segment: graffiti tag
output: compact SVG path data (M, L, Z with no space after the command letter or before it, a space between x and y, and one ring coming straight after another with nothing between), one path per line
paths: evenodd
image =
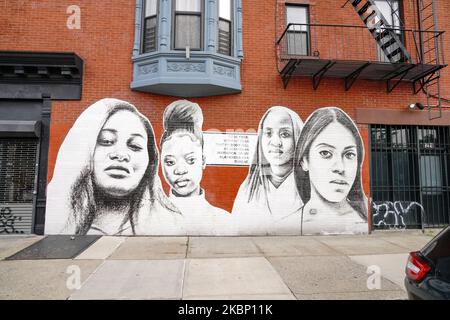
M372 202L372 209L374 210L373 219L373 225L380 227L386 227L390 229L405 229L406 227L405 219L408 214L414 214L418 208L420 211L421 217L421 221L423 221L424 212L424 208L421 204L417 202L401 201L390 202L389 200L384 202Z
M15 225L16 221L21 221L23 217L19 217L13 216L11 208L7 207L3 207L5 208L0 208L0 234L4 233L9 234L16 233L16 234L25 232L21 231L15 229Z

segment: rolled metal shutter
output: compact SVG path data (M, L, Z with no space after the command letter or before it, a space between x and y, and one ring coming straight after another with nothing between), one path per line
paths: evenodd
M34 196L36 169L36 161L38 146L38 139L34 138L0 138L0 235L11 234L29 234L32 230L33 216Z

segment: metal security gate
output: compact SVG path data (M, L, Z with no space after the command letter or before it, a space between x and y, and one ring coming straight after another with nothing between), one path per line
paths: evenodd
M28 234L32 232L35 182L36 182L36 161L38 146L38 139L32 138L0 138L0 235L11 234Z
M409 228L442 227L449 224L450 210L450 140L449 127L435 126L405 126L371 125L370 130L371 159L370 163L372 229L391 228Z

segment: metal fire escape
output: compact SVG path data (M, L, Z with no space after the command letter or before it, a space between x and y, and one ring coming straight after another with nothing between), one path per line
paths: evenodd
M303 23L289 23L286 27L276 43L279 60L279 71L286 88L293 76L311 77L314 90L318 88L323 78L344 78L345 90L350 90L357 79L387 82L387 93L392 92L401 82L411 83L415 95L420 92L425 93L430 120L442 116L442 101L449 101L441 97L440 86L440 70L447 66L444 61L442 36L444 32L437 29L436 0L414 0L414 13L417 17L413 23L409 23L410 27L406 28L401 18L400 5L393 5L392 0L387 0L383 5L389 5L392 16L386 18L375 0L348 0L343 6L350 3L364 25L346 25ZM352 39L354 45L348 46L348 39Z
M444 64L444 61L440 61L439 46L443 47L443 44L438 42L443 38L438 39L436 36L437 30L437 17L435 0L417 0L419 27L420 31L433 31L433 33L421 32L420 50L423 63L427 63ZM418 91L414 86L415 93L422 91L426 94L428 108L430 115L430 119L439 118L442 116L442 104L440 78L440 70L436 70L436 72L425 79L421 79L419 82L419 87ZM438 108L439 115L434 117L430 114L433 108Z
M376 5L373 0L354 0L351 4L364 23L367 27L372 36L391 63L407 62L411 62L411 57L401 40L394 25L390 25L380 10ZM391 3L387 1L393 13L394 13ZM398 21L401 21L398 15L398 9L396 13Z
M407 62L411 62L411 56L406 49L397 33L394 25L390 25L379 9L376 5L374 0L352 0L351 4L369 30L371 34L391 63ZM435 0L416 0L416 8L418 17L419 37L419 44L418 63L425 65L441 65L439 50L439 32L437 28L437 20ZM440 93L440 68L425 77L413 82L414 93L417 94L420 90L426 95L428 112L429 111L429 120L442 117L442 101ZM385 1L390 7L392 14L402 27L404 24L400 16L400 7L394 8L390 0ZM432 109L437 109L438 115L433 117L431 113Z

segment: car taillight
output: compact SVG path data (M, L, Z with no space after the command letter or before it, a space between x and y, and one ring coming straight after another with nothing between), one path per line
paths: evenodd
M422 259L418 256L416 252L411 252L409 256L405 271L408 278L414 281L420 281L427 273L430 269L430 266Z

